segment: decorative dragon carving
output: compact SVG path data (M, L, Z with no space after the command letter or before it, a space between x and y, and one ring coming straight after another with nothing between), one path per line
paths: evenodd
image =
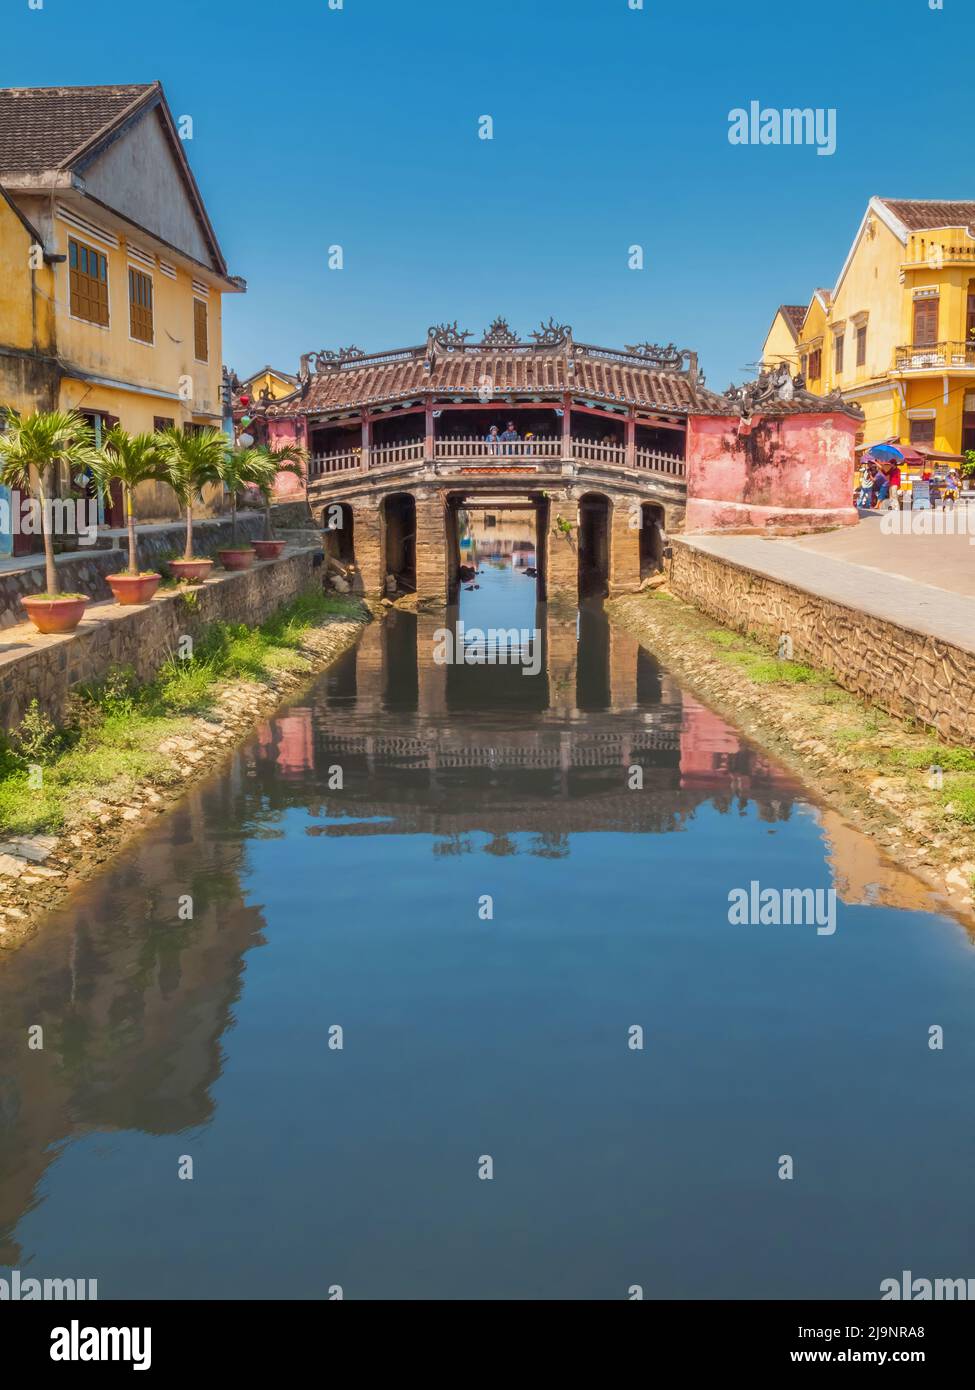
M664 370L679 370L682 366L687 350L678 349L674 343L662 346L646 342L636 345L626 345L627 353L645 360L649 365Z
M572 329L570 325L557 323L552 316L547 323L541 322L538 330L533 331L530 335L538 347L558 346L571 339Z
M430 327L428 334L438 345L449 348L456 347L463 347L466 339L472 336L472 332L459 330L457 319L449 323L438 324Z
M323 349L303 355L301 359L301 376L307 376L312 369L317 372L338 366L347 361L361 358L366 355L365 351L354 345L334 350Z

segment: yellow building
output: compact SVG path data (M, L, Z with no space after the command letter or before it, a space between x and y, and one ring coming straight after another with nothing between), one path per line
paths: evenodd
M75 409L89 417L98 436L115 421L133 433L175 424L184 428L218 426L223 423L221 296L246 290L242 279L230 275L186 156L186 146L158 82L146 85L0 89L0 409ZM136 496L137 513L145 519L175 515L175 500L165 486L147 485Z
M780 309L766 341L763 361L788 360L805 376L808 388L822 395L837 389L847 401L856 401L865 412L864 443L871 444L891 439L912 445L936 461L956 459L975 446L975 202L884 199L873 197L870 202L833 290L816 290L812 296L791 354L783 343Z
M797 361L797 346L806 312L806 305L780 305L776 313L765 342L762 360L762 368L771 368L784 361L795 369Z
M257 404L262 400L277 400L294 393L298 384L298 377L268 365L240 382L240 393L248 395L253 403Z

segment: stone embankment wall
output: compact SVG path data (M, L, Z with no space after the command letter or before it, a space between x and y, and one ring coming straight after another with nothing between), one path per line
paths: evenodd
M198 637L207 625L216 621L241 622L254 627L318 580L321 572L313 567L314 548L284 554L278 561L259 562L249 571L234 574L220 571L195 590L162 591L147 605L123 607L111 602L90 607L81 626L73 634L44 637L22 627L0 638L0 730L15 728L33 697L54 721L62 720L71 690L77 685L100 682L113 667L130 668L141 682L150 680L170 655L176 653L183 636Z
M753 633L776 649L783 635L791 638L792 658L829 673L842 687L896 716L910 716L935 729L950 742L975 745L975 653L836 602L705 552L675 537L669 583L674 592L726 626L742 633Z
M81 549L56 558L61 591L83 593L95 601L110 600L113 596L106 577L127 567L128 560L128 542L123 536L117 549ZM45 570L43 564L32 564L28 567L0 572L0 630L26 622L26 613L20 602L22 596L43 592L45 588ZM148 571L170 559L181 557L185 546L185 524L178 523L161 529L139 533L139 565ZM232 541L230 520L198 520L194 521L194 553L201 557L209 557ZM263 513L243 512L237 518L240 542L245 544L263 535L264 523Z

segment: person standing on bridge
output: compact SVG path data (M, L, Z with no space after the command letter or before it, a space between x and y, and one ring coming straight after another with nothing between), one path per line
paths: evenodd
M488 453L493 454L498 454L498 439L499 437L497 425L492 425L485 437L485 441L488 446Z
M513 421L509 421L505 431L500 435L500 439L504 442L506 447L503 451L507 454L514 453L513 443L519 441L520 437L516 429Z

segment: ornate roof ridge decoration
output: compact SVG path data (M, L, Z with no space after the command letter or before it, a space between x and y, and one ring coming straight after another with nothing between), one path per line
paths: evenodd
M495 318L485 332L481 342L481 346L498 347L511 347L519 345L517 334L512 331L506 319L499 316Z
M303 378L308 376L313 368L316 373L341 366L346 362L366 357L365 351L354 344L337 350L323 349L303 355L300 360L300 369L299 376Z
M431 326L428 330L428 336L436 345L447 348L460 347L465 346L465 340L473 336L471 332L459 330L457 318L450 323L444 323Z
M649 365L662 370L681 370L685 359L690 355L690 349L678 349L673 342L664 346L645 342L637 345L626 345L626 352L644 361Z
M756 380L740 386L730 385L721 399L729 406L738 410L743 422L750 423L753 413L777 413L777 406L801 412L804 407L811 413L824 413L837 410L856 416L862 416L862 410L853 402L847 401L838 389L822 397L807 389L801 373L791 374L788 364L783 362L771 368L762 370Z
M570 343L572 338L572 326L567 324L557 324L552 316L547 323L541 321L538 329L534 331L529 335L535 342L538 347L555 347Z

